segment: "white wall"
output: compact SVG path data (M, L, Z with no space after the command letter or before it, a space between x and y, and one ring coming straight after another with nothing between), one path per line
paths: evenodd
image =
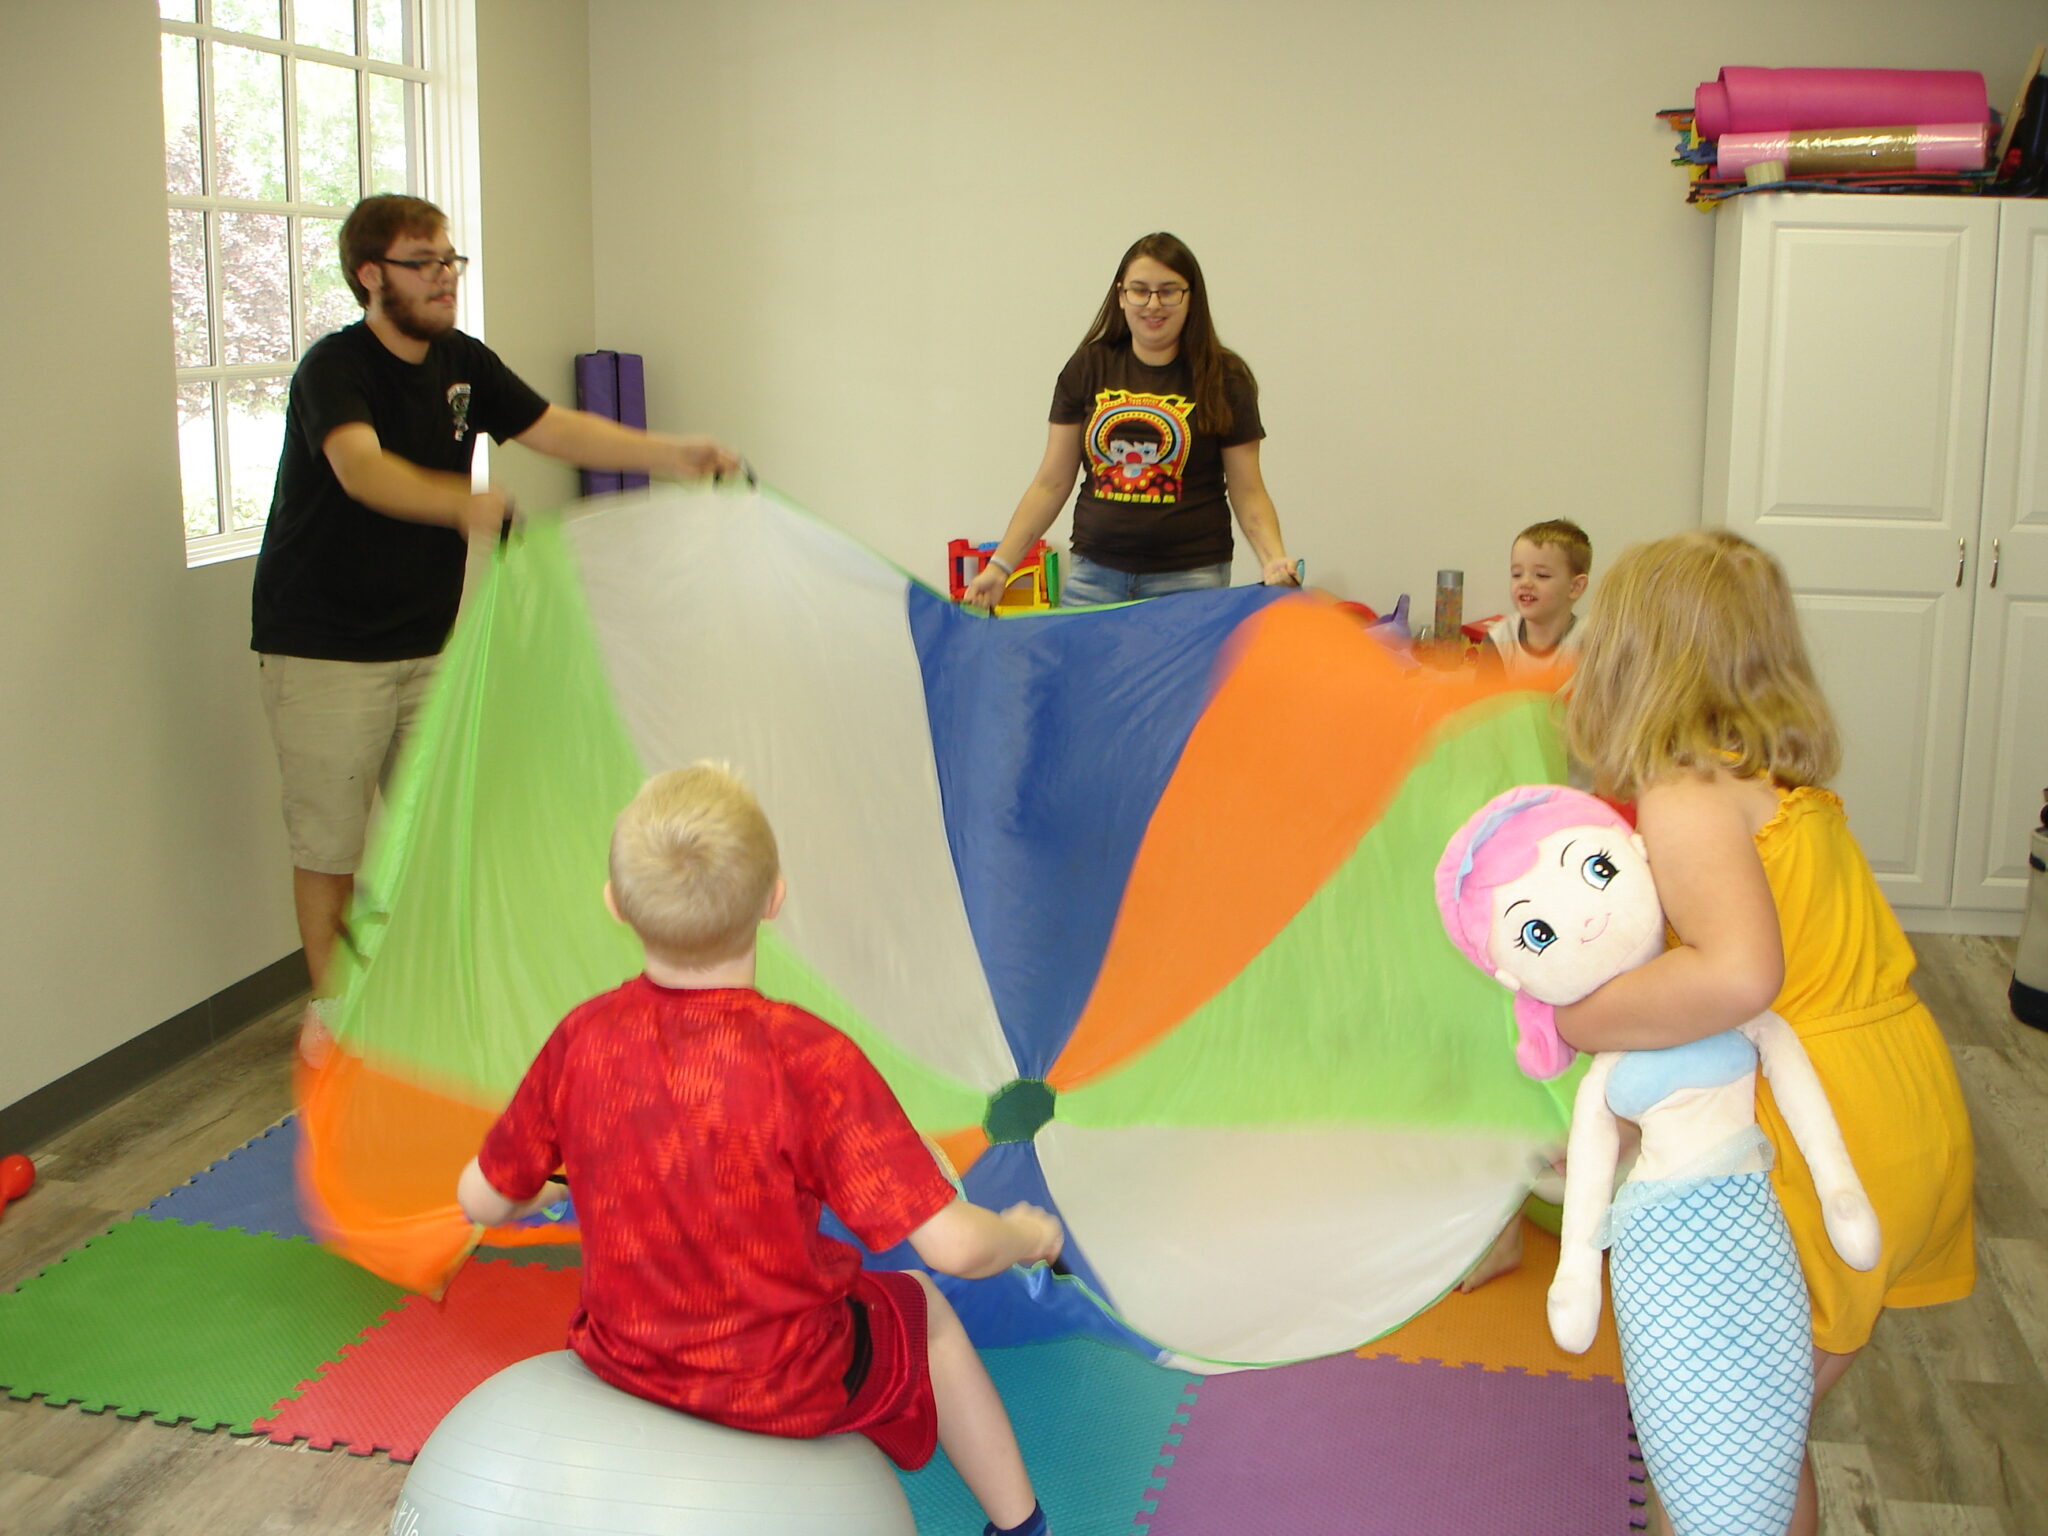
M1980 67L2006 99L2039 29L2038 0L1804 5L1727 0L1711 16L1677 5L1181 3L1132 38L1119 11L1061 0L1036 4L481 0L489 337L546 394L569 400L568 356L597 344L646 352L654 425L718 431L745 446L771 481L936 582L946 537L997 532L1038 455L1050 384L1131 238L1159 226L1186 236L1207 264L1222 332L1260 371L1272 438L1266 462L1292 542L1320 580L1378 603L1456 563L1480 586L1520 522L1560 512L1582 515L1605 550L1696 517L1710 222L1686 207L1652 109L1680 102L1723 61ZM0 271L7 272L0 475L0 1106L10 1103L294 950L275 776L247 649L248 560L186 570L178 535L155 8L143 0L9 5L0 63ZM516 494L544 503L570 482L514 448L499 463Z
M0 139L10 146L0 173L0 270L7 274L0 408L8 445L0 460L0 815L0 1107L296 950L275 775L248 646L249 561L185 568L175 445L156 10L147 0L92 0L78 5L8 5L0 63Z
M1319 582L1384 608L1404 588L1423 599L1440 565L1468 570L1467 615L1497 609L1511 533L1541 516L1579 517L1602 552L1697 521L1712 220L1689 206L1656 108L1680 105L1725 62L1979 68L2003 109L2043 28L2039 0L1835 0L1825 3L1460 0L1414 6L1383 0L1189 0L1164 8L967 0L606 0L590 9L598 323L607 345L644 351L656 424L714 430L738 442L770 481L936 584L949 536L998 534L1039 457L1051 387L1132 238L1159 227L1179 233L1204 262L1220 332L1257 370L1269 439L1263 457L1291 548Z
M477 67L486 340L514 370L554 403L574 405L574 356L595 349L591 214L590 83L587 50L587 8L582 0L480 0L477 9ZM510 444L493 450L493 477L523 509L557 506L577 495L576 471L559 462Z

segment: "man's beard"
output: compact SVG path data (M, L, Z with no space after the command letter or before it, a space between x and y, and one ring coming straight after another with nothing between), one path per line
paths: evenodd
M412 339L430 343L439 339L454 329L453 313L427 308L426 301L415 301L386 291L384 298L384 315L400 333Z

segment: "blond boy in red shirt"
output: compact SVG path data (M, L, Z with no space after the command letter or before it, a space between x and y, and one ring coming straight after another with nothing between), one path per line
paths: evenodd
M818 1231L823 1205L874 1251L907 1240L931 1269L971 1279L1058 1257L1064 1232L1050 1213L1021 1203L1000 1215L961 1199L860 1049L821 1019L754 989L756 927L777 914L784 894L774 836L754 797L725 769L706 763L653 777L617 820L605 902L643 941L646 971L572 1011L553 1032L458 1185L466 1215L492 1226L562 1198L557 1169L573 1184L584 1250L583 1280L568 1343L596 1375L626 1391L732 1427L799 1438L859 1430L907 1469L925 1464L937 1439L989 1518L988 1532L1040 1536L1046 1529L1003 1404L951 1306L923 1273L865 1271L857 1250Z

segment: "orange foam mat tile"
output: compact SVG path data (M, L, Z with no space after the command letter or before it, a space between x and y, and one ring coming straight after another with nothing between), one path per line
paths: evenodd
M1546 1294L1558 1260L1557 1238L1524 1221L1524 1251L1520 1267L1467 1295L1455 1291L1399 1329L1357 1350L1359 1356L1542 1373L1554 1372L1578 1379L1622 1379L1621 1359L1611 1306L1603 1284L1602 1316L1594 1344L1583 1356L1560 1349L1551 1338L1546 1312Z

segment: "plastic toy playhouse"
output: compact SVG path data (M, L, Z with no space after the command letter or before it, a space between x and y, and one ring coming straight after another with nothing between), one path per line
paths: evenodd
M1058 553L1040 540L1034 542L1017 564L995 606L997 613L1009 613L1047 610L1057 606L1059 591ZM975 544L965 539L951 539L948 548L949 595L957 604L969 583L984 569L997 546L995 542Z

